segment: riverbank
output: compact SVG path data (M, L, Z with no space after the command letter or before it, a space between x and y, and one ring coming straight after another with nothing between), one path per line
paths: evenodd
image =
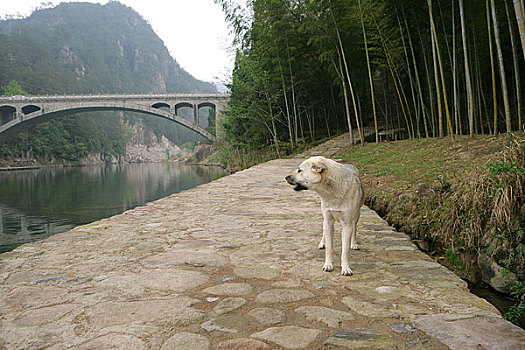
M202 159L199 155L202 149L212 147L208 145L200 145L195 147L195 150L185 149L179 147L171 143L170 147L138 145L133 145L128 147L126 155L122 157L106 156L99 154L90 154L78 161L53 160L39 160L34 158L30 158L6 160L5 159L0 162L0 171L12 171L59 167L99 166L101 165L120 164L151 163L186 163L192 165L219 166L225 168L221 163L212 163L209 158Z
M22 170L26 170L39 169L43 167L41 166L21 166L19 167L0 167L0 171L11 171Z
M271 161L109 218L76 228L43 241L24 245L9 253L0 255L0 344L7 349L18 348L90 349L109 347L143 349L169 349L181 347L196 349L353 349L358 348L381 349L406 348L416 349L525 348L525 331L504 320L493 306L469 292L464 281L420 252L407 236L396 231L375 213L364 206L358 228L361 250L352 252L350 260L354 275L350 277L322 271L324 252L317 249L322 219L319 200L314 193L293 191L282 179L310 154L334 155L347 141L343 136L296 158ZM339 234L334 245L339 246Z

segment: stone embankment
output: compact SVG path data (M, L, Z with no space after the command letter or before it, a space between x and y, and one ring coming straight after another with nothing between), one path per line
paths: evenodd
M404 234L397 232L374 212L365 207L358 227L361 250L351 252L351 266L355 275L348 277L322 271L324 252L316 249L321 233L320 202L314 193L295 192L282 179L302 161L298 158L271 161L107 219L85 225L36 243L27 244L0 256L0 348L13 349L377 349L525 349L525 331L504 320L492 305L470 293L461 279L420 252ZM330 156L344 139L339 138L308 152ZM341 243L336 235L336 248Z

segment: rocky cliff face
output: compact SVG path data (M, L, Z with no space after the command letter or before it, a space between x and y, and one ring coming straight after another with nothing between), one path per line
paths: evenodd
M182 156L184 153L182 149L167 139L164 135L158 136L154 134L151 130L145 127L142 121L137 121L130 128L132 131L132 141L127 145L126 154L124 161L133 163L148 162L160 162L169 160L175 157Z
M189 152L183 149L169 140L163 135L157 136L151 129L146 127L141 119L133 123L126 122L127 127L131 133L131 137L126 147L126 154L122 157L106 156L99 154L91 154L83 158L81 162L84 165L93 165L109 163L138 163L163 162L180 158L187 157Z

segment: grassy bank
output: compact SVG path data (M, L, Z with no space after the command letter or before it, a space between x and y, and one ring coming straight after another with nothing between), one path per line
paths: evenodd
M501 289L510 288L504 279L524 281L525 273L525 210L524 197L525 175L525 134L520 133L514 135L459 137L454 141L447 138L435 139L406 140L361 146L348 146L337 155L346 163L355 164L360 170L367 194L367 204L382 215L394 226L410 234L418 246L462 277L474 283L482 281L483 261L496 262L499 266L494 283L502 283Z
M494 235L517 234L523 240L523 232L518 230L523 223L523 215L520 211L523 204L523 163L525 134L517 134L510 137L505 135L497 136L478 136L472 139L465 136L457 137L455 142L447 138L437 139L406 140L361 146L350 146L342 150L338 155L346 162L355 164L360 170L367 193L367 203L383 214L392 223L419 238L426 240L430 251L436 253L443 253L450 250L457 253L471 249L479 251L483 235L492 229ZM510 203L500 202L511 199L499 198L499 203L491 203L489 199L498 195L498 189L504 192L509 185L514 202ZM482 205L487 205L488 215L483 222L473 222ZM487 201L480 203L466 203L465 197L460 201L460 195L474 199L483 195ZM427 183L431 189L419 195L415 190L420 183ZM467 262L461 263L452 258L447 259L455 268L466 267ZM522 241L515 242L515 248L525 249ZM455 212L460 204L462 213ZM456 237L458 232L462 233L462 237ZM498 227L489 227L490 222ZM466 223L469 227L458 227ZM521 258L525 252L519 251ZM508 210L502 214L497 211ZM476 276L464 276L472 279ZM513 208L502 208L509 205ZM454 221L446 222L447 218ZM519 232L504 232L516 230Z

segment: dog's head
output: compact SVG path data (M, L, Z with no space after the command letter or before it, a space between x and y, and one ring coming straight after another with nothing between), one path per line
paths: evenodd
M321 182L322 178L322 173L328 169L326 163L326 159L322 157L311 157L300 164L299 168L295 171L290 174L285 178L287 182L291 185L295 186L294 190L298 191L311 189L312 187Z

